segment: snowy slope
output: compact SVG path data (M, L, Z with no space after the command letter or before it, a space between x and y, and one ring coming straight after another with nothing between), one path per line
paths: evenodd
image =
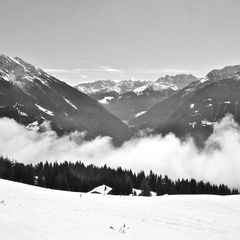
M105 239L142 239L170 240L173 239L185 240L192 239L218 239L239 239L240 233L240 196L215 196L199 195L191 196L191 195L152 197L113 196L109 195L87 194L83 194L68 192L45 189L12 182L0 179L0 227L1 239L21 240L53 239L62 240L97 239L95 240Z

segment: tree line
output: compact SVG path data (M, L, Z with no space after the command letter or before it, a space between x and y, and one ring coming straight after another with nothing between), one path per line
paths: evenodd
M224 195L237 194L239 193L237 189L229 189L225 184L215 185L208 182L198 181L194 179L184 179L172 180L167 176L157 175L151 171L147 176L143 171L135 173L130 170L125 170L120 167L116 169L113 169L107 166L99 167L92 165L86 165L80 161L75 163L69 162L57 163L41 162L35 165L16 162L4 157L0 157L0 178L42 187L63 190L72 191L87 192L100 185L104 184L109 186L113 189L111 193L117 195L127 195L132 194L132 188L134 188L142 190L141 195L150 196L152 191L157 193L157 195L172 194L213 194Z

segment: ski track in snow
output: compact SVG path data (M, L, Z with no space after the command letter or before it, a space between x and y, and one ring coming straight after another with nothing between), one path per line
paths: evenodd
M225 239L239 239L240 231L240 196L187 195L178 195L155 197L144 197L118 196L91 194L78 193L61 191L46 189L8 181L0 179L0 227L1 239L21 240L54 239L58 240L101 239L122 239L145 240L143 239L163 240L214 239L218 240Z

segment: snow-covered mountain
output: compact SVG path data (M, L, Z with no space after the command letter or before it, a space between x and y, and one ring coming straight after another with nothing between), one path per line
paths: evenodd
M92 82L82 83L79 84L75 87L80 91L90 95L95 94L101 92L115 92L121 94L128 92L134 92L139 94L143 93L147 89L151 89L155 91L160 91L166 89L171 89L175 91L184 88L192 82L200 80L194 76L190 74L178 74L174 76L167 76L159 78L156 82L152 81L144 81L124 80L119 82L111 80L100 80Z
M151 83L151 81L141 81L125 80L117 82L116 81L108 80L98 80L98 81L83 83L78 84L76 87L79 90L89 95L101 92L115 92L119 94L121 94L127 92L132 91L137 88L140 87L144 86Z
M122 120L127 122L131 120L137 116L141 113L146 112L150 107L159 102L165 99L192 82L198 81L200 80L192 75L181 74L174 76L167 76L160 78L155 82L151 81L140 81L126 80L118 82L113 81L109 80L101 80L93 82L83 83L76 86L78 90L82 91L98 101L100 103L113 114Z
M206 79L210 80L211 81L218 81L226 79L230 79L232 78L239 79L240 73L240 65L236 65L234 66L229 66L225 67L222 69L215 69L208 73L206 77Z
M240 80L240 71L239 73L240 66L234 66L230 67L226 67L220 70L212 70L204 79L204 81L194 82L180 91L163 101L152 106L146 113L132 120L130 123L131 124L138 128L153 128L155 133L160 133L164 134L172 132L179 136L185 136L189 134L193 136L200 144L205 141L208 136L212 133L214 123L219 121L227 114L232 114L235 120L240 124Z
M121 94L120 95L115 92L101 93L89 95L95 99L105 107L109 111L123 121L127 122L131 120L137 116L141 113L147 111L150 107L159 102L165 99L175 93L175 91L171 89L164 89L161 91L155 91L149 88L140 94L132 91Z
M16 121L29 127L33 125L36 129L44 120L50 121L53 129L60 134L73 131L82 131L87 132L87 138L92 138L99 135L113 137L117 142L121 142L127 139L131 136L131 132L127 126L109 112L96 101L83 93L50 75L19 58L12 58L4 55L0 55L0 117L7 117L15 119Z
M200 80L200 79L191 74L178 74L174 76L165 75L167 76L163 77L161 77L155 82L159 84L169 86L169 87L174 86L176 90L177 89L180 90L189 85L190 83L195 82Z

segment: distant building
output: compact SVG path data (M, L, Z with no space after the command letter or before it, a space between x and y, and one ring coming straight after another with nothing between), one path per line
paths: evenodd
M134 188L132 188L132 194L133 196L137 196L141 195L142 190Z
M137 196L141 196L142 190L134 188L132 188L132 194L130 195ZM157 193L153 191L150 191L151 196L157 196Z
M102 195L111 194L112 188L108 186L103 184L104 185L101 185L91 190L89 193L102 194Z
M150 191L151 196L157 196L157 193L153 191Z

